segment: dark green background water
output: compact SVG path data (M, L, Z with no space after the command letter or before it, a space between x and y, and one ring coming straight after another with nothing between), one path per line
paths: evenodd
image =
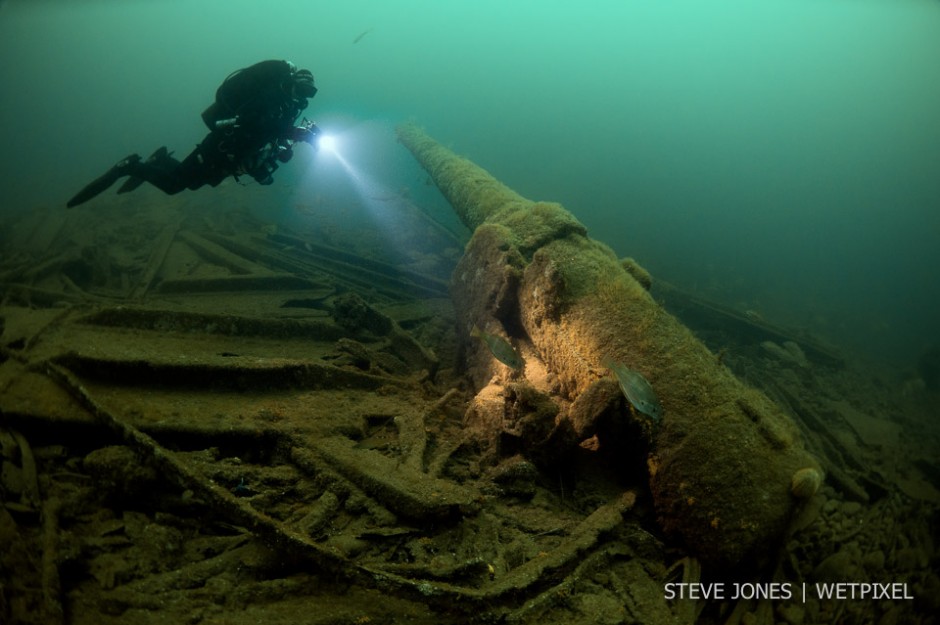
M438 139L530 198L560 201L618 254L634 256L657 277L785 324L806 329L879 360L909 367L925 347L940 340L940 2L932 0L599 1L591 2L416 0L335 2L219 0L8 0L0 6L0 209L5 214L61 203L123 155L167 145L183 157L205 133L199 116L222 79L233 70L266 58L286 58L314 71L320 91L308 112L324 126L344 134L344 155L371 185L361 198L411 187L421 200L423 177L393 138L392 125L412 117ZM300 153L275 178L302 199L317 193L355 193L340 166Z

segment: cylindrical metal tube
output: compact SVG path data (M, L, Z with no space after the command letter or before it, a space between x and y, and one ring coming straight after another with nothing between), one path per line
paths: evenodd
M415 125L405 124L397 128L399 141L410 151L435 182L462 221L470 230L474 230L487 219L498 212L510 210L516 207L523 208L533 203L504 185L482 168L444 148Z
M428 172L465 224L475 232L453 276L452 293L462 327L499 328L522 346L529 362L524 373L533 387L550 378L541 388L559 404L559 421L579 419L576 400L610 374L602 363L610 359L642 373L661 399L664 415L648 457L650 485L661 526L704 560L730 566L769 552L785 529L797 500L791 492L791 478L798 469L819 466L803 447L796 426L767 396L744 385L681 323L662 308L633 276L638 274L635 264L620 262L610 248L587 237L585 228L560 205L526 200L479 167L447 150L412 124L399 128L399 138ZM480 375L473 379L481 386L492 376ZM478 362L470 359L471 377Z

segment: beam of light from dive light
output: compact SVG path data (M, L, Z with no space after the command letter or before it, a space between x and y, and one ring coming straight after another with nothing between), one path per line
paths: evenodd
M323 134L318 139L318 147L322 150L329 153L336 153L338 145L336 137L331 134Z
M330 133L324 133L318 137L318 147L321 152L336 160L341 166L348 177L354 184L359 195L363 195L366 188L373 185L367 181L362 173L347 160L341 152L341 146L342 142L337 135Z
M409 255L418 224L410 222L415 213L422 210L411 203L406 187L394 186L395 181L399 179L393 167L397 158L394 131L384 122L372 121L352 124L321 124L315 150L311 151L310 169L307 173L309 185L303 185L303 190L317 200L303 200L298 204L316 205L315 213L323 213L326 219L341 218L343 225L336 237L351 237L352 241L373 240L366 237L376 237L374 244L389 250L395 250L396 257ZM305 211L297 217L306 228L314 225L318 216Z
M367 135L344 132L336 133L323 132L318 138L318 153L325 158L319 165L326 166L328 162L338 164L347 178L360 202L374 218L382 222L394 218L395 213L387 210L386 202L399 197L397 193L389 190L385 184L349 160L355 161L356 144L361 144L364 137L368 139Z

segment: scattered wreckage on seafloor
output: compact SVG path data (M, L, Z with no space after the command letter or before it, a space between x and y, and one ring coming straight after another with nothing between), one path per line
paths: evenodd
M407 204L380 232L347 233L325 221L307 230L265 224L229 204L183 207L184 198L117 197L90 213L35 211L0 233L5 253L0 262L0 621L26 623L267 621L465 623L573 622L716 623L824 622L870 604L669 601L665 588L726 574L754 580L862 573L931 586L928 531L930 485L907 474L890 489L874 449L903 437L898 427L845 400L835 354L756 319L657 285L641 266L588 238L584 226L558 204L528 201L410 125L398 134L473 234L468 243ZM748 343L715 355L673 313L701 332ZM878 604L886 615L910 617L910 608ZM321 203L304 221L329 217ZM391 238L406 244L381 249ZM751 388L731 372L745 372Z

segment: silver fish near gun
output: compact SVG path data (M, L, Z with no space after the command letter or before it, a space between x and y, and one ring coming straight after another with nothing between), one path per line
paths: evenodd
M475 337L481 339L495 358L507 366L515 370L521 370L525 364L523 359L509 343L503 338L481 330L475 325L470 333L470 337Z
M602 364L613 371L625 396L635 410L650 418L657 425L662 419L662 407L657 395L644 377L638 372L627 367L620 363L608 360Z

